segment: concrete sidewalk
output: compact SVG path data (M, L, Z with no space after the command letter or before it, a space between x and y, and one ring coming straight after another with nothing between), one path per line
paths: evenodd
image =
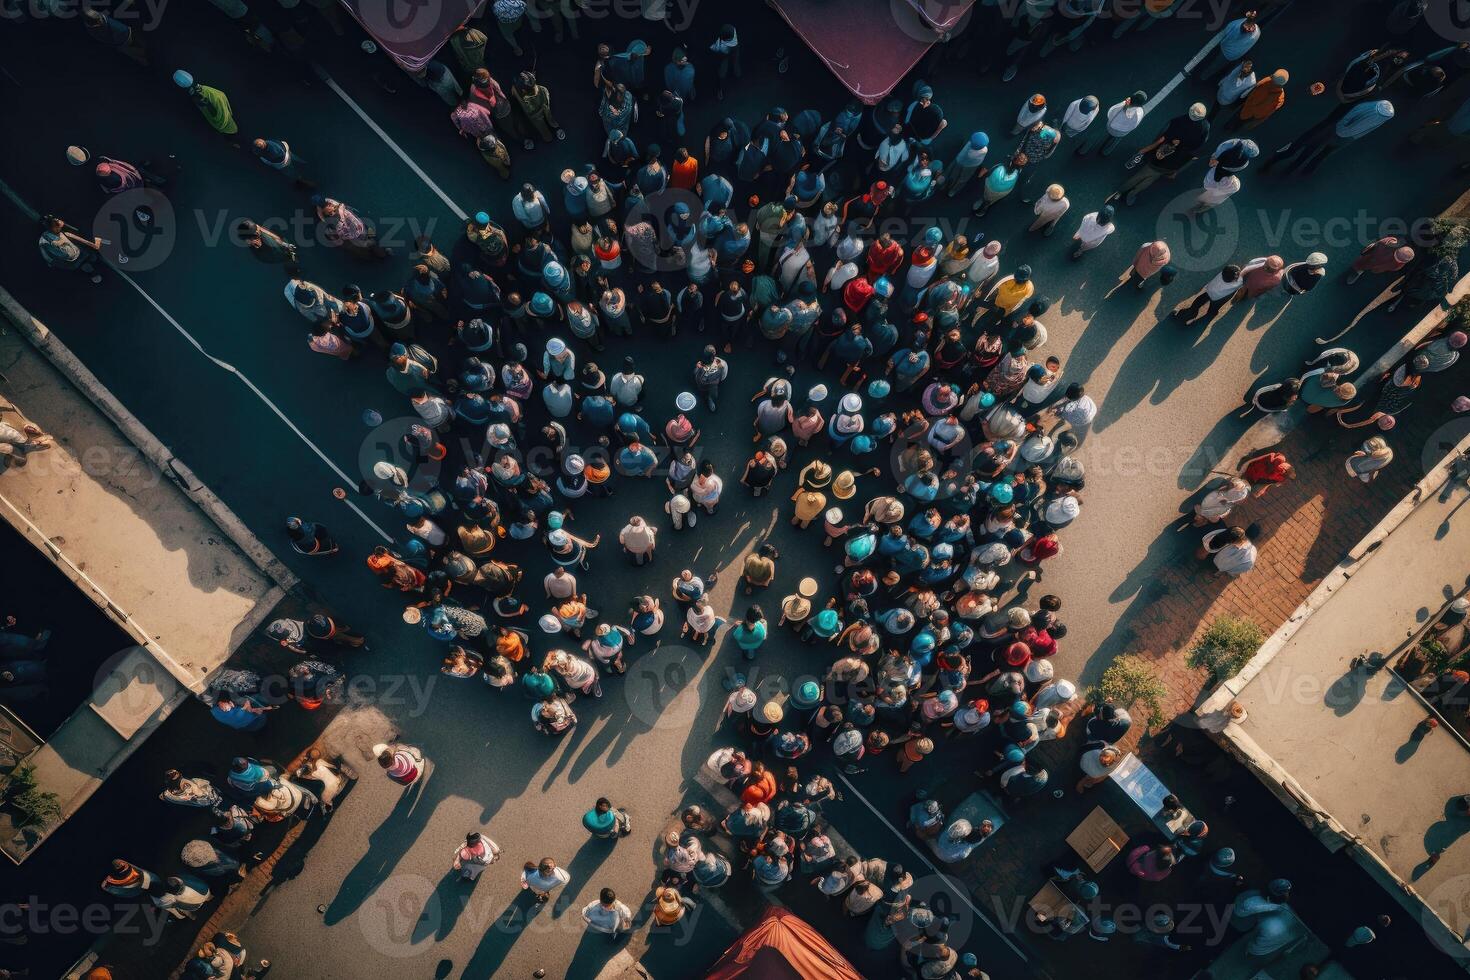
M1422 923L1435 943L1463 963L1470 963L1464 944L1464 907L1470 891L1470 850L1452 846L1470 825L1451 805L1470 783L1470 746L1448 729L1424 734L1416 728L1433 713L1392 670L1369 672L1350 664L1355 657L1390 658L1464 589L1470 567L1470 519L1459 512L1470 499L1470 489L1444 465L1432 472L1274 634L1239 675L1223 684L1200 709L1201 716L1223 712L1237 703L1245 715L1224 727L1220 740L1307 821L1330 849L1346 848Z
M217 669L282 599L295 580L194 476L132 418L47 331L0 289L0 315L12 329L0 337L0 401L6 421L34 423L54 438L53 448L23 455L0 477L0 513L136 643L107 660L96 673L91 697L29 758L42 788L59 796L64 820L77 810L117 766ZM0 850L20 862L57 827L0 830Z

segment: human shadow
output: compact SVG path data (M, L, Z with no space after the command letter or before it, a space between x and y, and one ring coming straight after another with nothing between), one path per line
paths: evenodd
M431 779L421 779L419 783L404 789L387 818L369 835L367 852L346 875L324 914L324 921L328 926L342 921L358 909L377 888L387 881L400 860L404 857L426 825L434 808L430 805L419 806L430 793L436 803L439 795Z
M1200 327L1182 325L1170 315L1173 310L1160 307L1158 322L1125 357L1101 404L1095 426L1101 432L1147 398L1153 405L1162 404L1184 383L1202 375L1215 361L1239 325L1241 317L1230 309ZM1191 346L1181 350L1180 341L1193 329L1198 332Z
M560 898L568 908L575 904L583 885L590 882L593 874L607 859L617 845L617 840L589 836L565 867L571 879Z
M1443 817L1432 824L1426 829L1423 840L1424 849L1427 855L1433 855L1447 850L1470 831L1470 815L1459 807L1464 797L1456 796L1446 802L1443 812ZM1435 864L1433 860L1427 858L1413 869L1411 880L1417 880Z
M1332 710L1337 717L1344 717L1356 709L1361 702L1366 690L1367 675L1362 669L1350 666L1346 672L1330 685L1324 695L1323 703Z
M597 977L609 960L623 949L629 937L629 932L625 932L615 937L604 933L586 930L564 975L568 977Z
M1401 765L1406 763L1417 753L1423 740L1416 729L1395 752L1394 757L1396 763Z
M459 871L450 869L441 879L435 890L427 899L411 935L411 943L415 945L431 937L437 942L441 942L451 933L460 917L468 905L474 889L475 882L464 879Z
M486 930L481 940L461 974L462 980L490 980L497 972L512 948L526 930L529 917L535 906L534 898L528 890L520 890Z

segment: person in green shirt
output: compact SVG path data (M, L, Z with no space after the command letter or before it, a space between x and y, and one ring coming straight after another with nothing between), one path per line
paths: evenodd
M757 652L767 638L768 625L760 605L752 605L747 611L743 620L735 626L732 632L733 638L747 660L754 660Z
M541 701L556 693L556 682L537 665L532 664L527 671L521 678L521 688L532 701Z
M631 832L631 819L625 809L615 808L606 797L596 800L594 808L586 812L582 818L583 826L592 836L607 839L626 836Z
M234 118L232 107L226 95L221 90L198 84L189 72L181 69L174 72L173 79L176 85L187 91L209 124L218 132L225 135L235 135L240 130Z

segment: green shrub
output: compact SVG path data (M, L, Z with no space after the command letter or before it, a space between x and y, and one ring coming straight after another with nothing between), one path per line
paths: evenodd
M1210 672L1210 683L1214 684L1238 674L1259 648L1266 638L1264 631L1252 621L1229 615L1222 615L1213 620L1188 653L1188 663L1193 668L1202 668Z
M41 790L36 782L34 766L24 765L14 770L4 789L3 805L14 813L16 826L22 828L45 825L60 818L61 812L58 794Z
M1138 655L1121 655L1104 672L1098 684L1088 691L1088 700L1095 705L1110 703L1126 709L1141 708L1145 715L1146 731L1152 731L1166 720L1164 702L1168 691L1156 675L1153 663Z

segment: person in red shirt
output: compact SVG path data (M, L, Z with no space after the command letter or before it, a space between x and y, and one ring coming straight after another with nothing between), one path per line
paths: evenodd
M1045 533L1036 535L1024 545L1016 555L1017 560L1028 566L1035 567L1040 565L1043 561L1060 554L1063 549L1059 542L1055 530L1049 529Z
M1273 487L1297 478L1297 472L1282 453L1273 451L1262 454L1246 462L1241 475L1252 484L1254 498L1260 498Z
M767 802L773 799L777 792L776 776L760 762L755 762L750 773L743 781L739 794L743 802L754 804Z
M875 282L878 278L893 275L902 264L904 257L903 247L892 239L891 233L882 232L870 248L868 253L866 278L871 282Z
M699 169L698 162L690 154L687 148L680 147L675 153L675 157L670 167L670 186L677 188L693 191L699 178Z

